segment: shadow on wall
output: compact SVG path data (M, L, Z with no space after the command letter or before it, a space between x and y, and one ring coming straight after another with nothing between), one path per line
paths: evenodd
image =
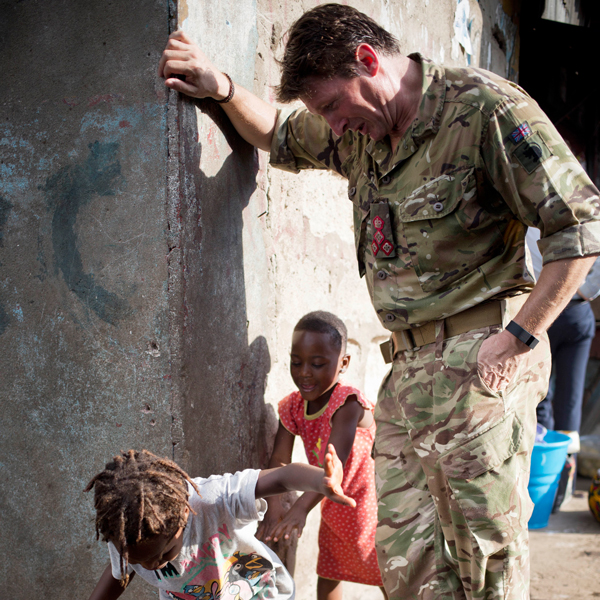
M273 408L264 404L264 394L271 361L266 339L261 336L248 344L245 278L253 275L244 273L242 234L242 213L257 188L258 158L256 149L239 136L220 107L211 101L184 101L180 114L182 155L180 177L183 194L181 207L183 279L183 358L181 364L183 436L190 473L206 476L212 473L232 472L244 468L266 466L277 424ZM211 119L224 136L232 150L215 176L208 177L198 168L204 147L198 140L198 117Z

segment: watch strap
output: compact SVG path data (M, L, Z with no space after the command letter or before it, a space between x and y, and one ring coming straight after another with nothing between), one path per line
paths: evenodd
M539 342L539 340L534 336L514 321L511 320L506 327L507 332L508 331L523 343L529 347L530 349L534 349Z

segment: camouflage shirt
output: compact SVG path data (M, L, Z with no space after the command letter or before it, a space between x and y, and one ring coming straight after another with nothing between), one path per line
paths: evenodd
M331 169L349 180L348 195L353 204L356 248L361 276L366 275L371 298L382 324L390 330L399 330L451 315L489 299L517 295L532 288L533 281L525 256L524 238L528 225L541 229L540 247L545 262L600 253L600 209L598 191L540 107L519 86L482 69L441 67L415 53L411 58L422 63L423 72L423 94L418 114L394 151L387 138L379 142L350 130L338 138L323 119L304 110L280 111L271 149L271 165L294 173L307 168Z

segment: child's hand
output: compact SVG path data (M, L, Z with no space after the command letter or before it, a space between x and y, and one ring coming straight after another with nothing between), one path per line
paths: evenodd
M281 521L274 528L271 536L265 540L269 541L271 538L275 542L282 540L288 540L293 536L294 530L296 533L298 538L300 538L306 522L307 515L307 511L301 502L297 501L292 507Z
M263 520L259 524L256 535L257 538L264 541L270 541L273 537L273 532L282 520L285 514L285 510L281 504L279 496L275 496L268 499L268 509Z
M343 466L337 455L335 448L331 443L327 448L327 453L325 456L325 462L324 466L325 476L323 479L324 495L335 502L353 507L357 506L355 500L349 497L344 494L341 486L343 479Z

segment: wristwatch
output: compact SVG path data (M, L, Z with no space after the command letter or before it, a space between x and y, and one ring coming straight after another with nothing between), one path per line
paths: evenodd
M530 349L534 349L539 342L539 340L534 336L518 324L515 321L511 320L506 327L507 332L508 331L523 343L529 347Z

